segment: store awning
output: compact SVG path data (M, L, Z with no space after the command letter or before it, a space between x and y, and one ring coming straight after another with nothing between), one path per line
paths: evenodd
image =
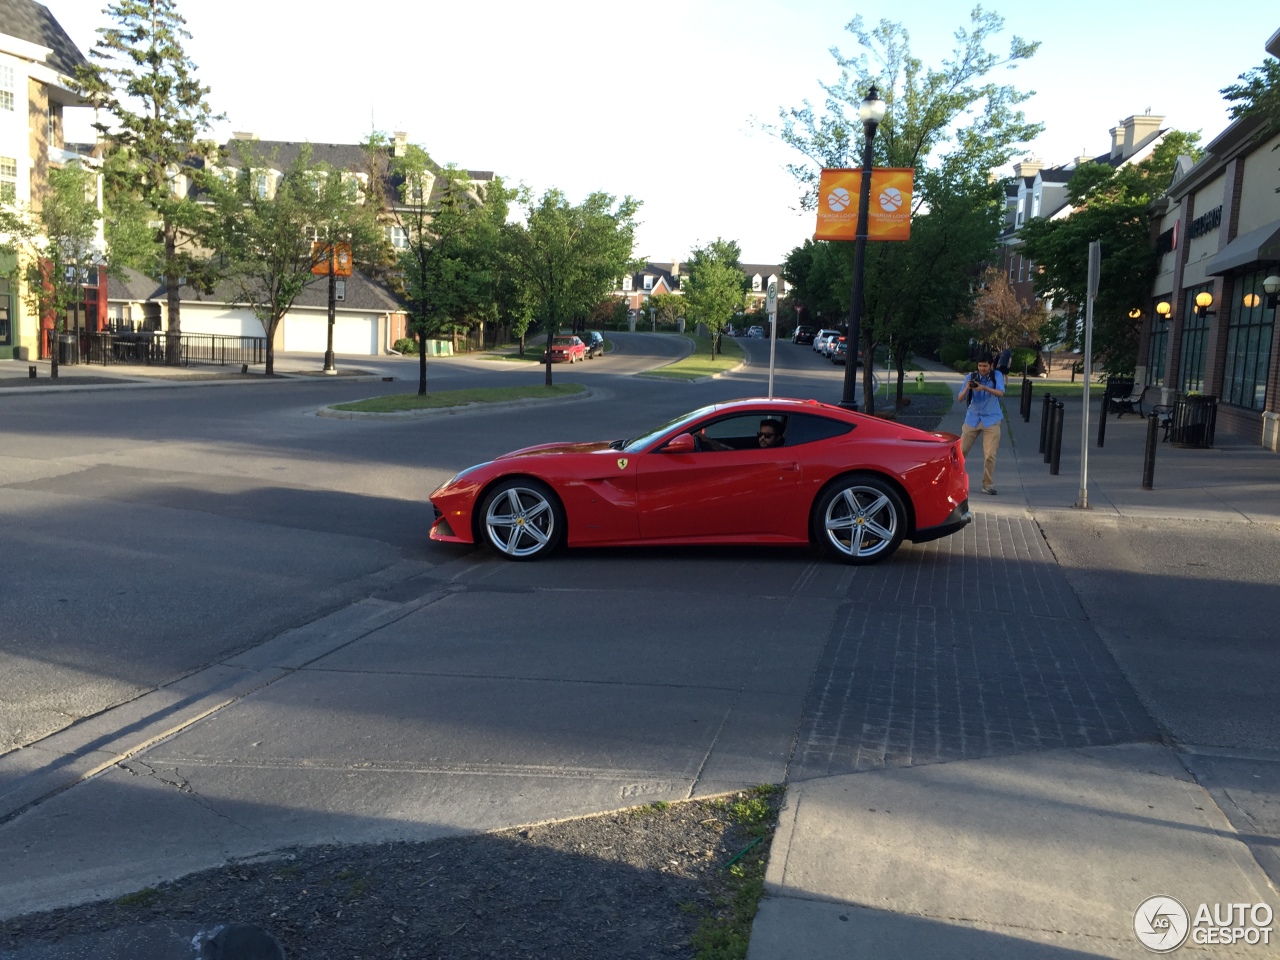
M1206 276L1219 275L1261 261L1280 261L1280 220L1237 237L1207 262L1205 269Z

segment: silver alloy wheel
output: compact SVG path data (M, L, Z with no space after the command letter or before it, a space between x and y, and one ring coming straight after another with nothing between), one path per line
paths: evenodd
M526 558L534 556L546 549L557 535L555 513L551 503L541 491L523 486L512 486L491 500L486 511L485 523L488 540L502 554L516 558Z
M874 486L853 484L841 490L828 503L823 520L825 534L831 547L841 556L858 560L868 560L895 546L898 539L898 531L903 521L896 504L884 491Z

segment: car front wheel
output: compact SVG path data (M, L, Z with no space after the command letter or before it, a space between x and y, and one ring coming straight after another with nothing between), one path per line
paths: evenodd
M534 479L513 479L499 484L485 497L481 512L481 529L486 542L503 557L516 560L533 560L550 554L563 539L565 522L563 510L554 492L544 484Z
M819 498L814 513L814 537L828 555L843 562L859 565L873 564L886 559L894 553L904 538L907 524L907 513L900 496L890 484L876 477L854 475L833 483Z

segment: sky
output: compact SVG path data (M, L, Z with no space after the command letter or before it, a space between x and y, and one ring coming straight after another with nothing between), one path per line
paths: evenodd
M934 67L954 49L953 30L967 23L972 3L941 0L879 5L831 0L698 0L649 6L612 0L488 0L484 3L388 0L310 6L246 0L177 0L192 36L186 47L216 111L227 115L210 134L219 141L241 130L269 139L353 144L376 130L405 132L440 162L494 172L537 193L556 186L576 203L594 191L640 199L637 258L662 261L687 258L691 249L721 237L739 242L744 263L774 264L813 233L814 215L799 210L800 189L784 166L804 159L768 131L782 109L823 102L822 84L839 78L831 47L849 55L858 49L846 26L855 15L901 22L911 33L912 53ZM1129 115L1152 111L1174 128L1202 131L1206 143L1229 122L1219 90L1265 59L1264 43L1280 24L1275 0L1231 0L1228 17L1188 0L1080 0L1071 4L987 4L1006 18L1005 31L992 46L1003 52L1013 34L1042 44L1032 60L992 78L1037 93L1024 107L1028 119L1045 123L1045 133L1024 152L1052 165L1110 149L1109 129ZM47 5L86 55L106 22L103 0L47 0ZM71 111L67 139L92 140L89 111Z

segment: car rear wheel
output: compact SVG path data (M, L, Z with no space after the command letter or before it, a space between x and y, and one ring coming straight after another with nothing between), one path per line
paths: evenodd
M486 497L481 510L483 536L488 544L503 557L516 560L530 560L543 557L552 552L563 539L565 522L563 510L554 492L544 484L534 479L515 479L499 483Z
M876 563L886 559L895 552L906 534L907 512L898 493L890 484L876 477L854 475L835 482L821 495L814 511L814 537L829 556L847 563L861 565Z

